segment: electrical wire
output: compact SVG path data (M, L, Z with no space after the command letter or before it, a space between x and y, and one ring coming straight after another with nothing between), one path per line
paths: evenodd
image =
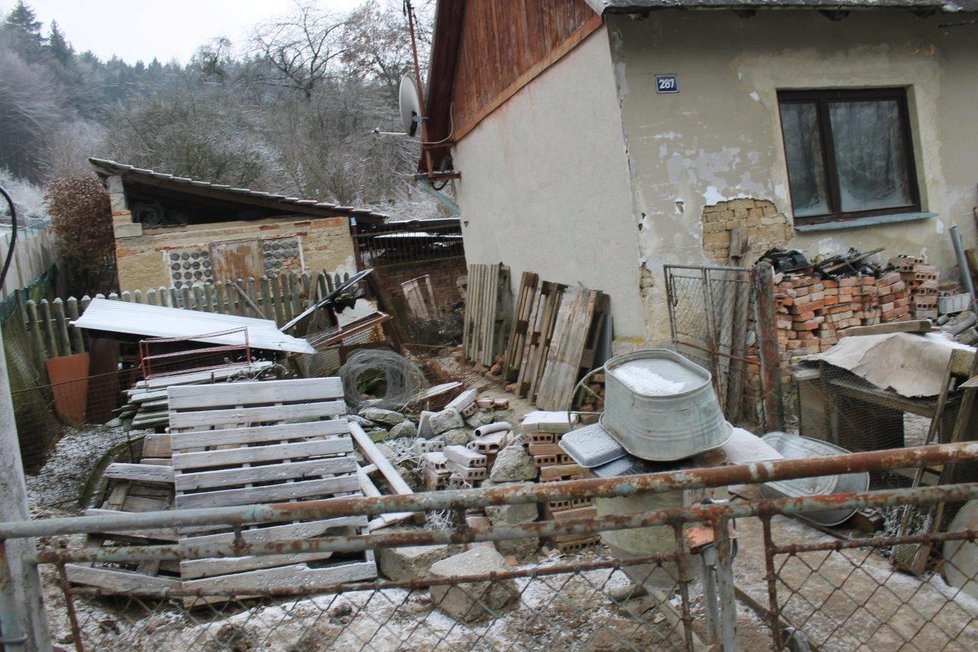
M8 204L11 217L12 230L7 255L0 273L0 288L2 288L5 282L7 274L13 258L16 241L17 231L17 222L15 205L11 197L1 184L0 186L0 192Z

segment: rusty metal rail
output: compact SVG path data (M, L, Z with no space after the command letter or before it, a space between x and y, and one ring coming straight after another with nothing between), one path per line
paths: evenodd
M594 479L373 498L341 498L305 503L94 516L0 524L0 540L222 523L240 533L249 524L323 519L394 512L450 512L456 515L454 527L376 532L367 535L325 536L283 544L247 543L239 535L233 543L208 545L149 545L85 548L54 543L22 558L23 563L54 567L62 585L67 619L77 648L103 646L98 628L87 627L96 598L115 595L150 616L162 609L177 609L176 615L197 623L189 605L195 600L222 598L250 615L249 601L299 599L324 594L333 596L374 596L407 611L407 598L423 590L456 589L475 594L472 600L490 603L494 588L518 586L521 597L536 605L543 590L547 612L570 585L579 592L564 601L584 613L608 604L621 613L630 613L611 585L642 570L671 568L672 588L654 597L657 613L668 614L666 626L637 618L641 630L660 646L694 649L700 636L725 650L736 649L738 620L733 579L740 561L728 524L758 519L762 530L757 545L767 606L758 608L776 650L802 636L822 649L833 649L833 637L843 637L854 645L871 645L847 632L852 621L874 616L841 610L836 603L855 603L860 592L850 586L856 569L866 568L874 589L887 600L911 607L919 591L905 599L894 579L868 563L866 555L901 544L976 541L976 530L891 536L883 534L856 540L780 540L772 522L776 517L798 515L822 509L887 508L978 500L978 483L897 489L828 496L695 504L682 507L508 525L467 525L463 514L470 508L598 497L615 498L856 472L918 467L978 459L978 443L971 442L816 458L677 471L610 479ZM234 595L221 588L134 588L116 591L69 586L64 565L71 563L138 563L319 552L339 553L421 546L558 538L565 535L591 535L658 526L671 530L675 545L654 555L616 559L572 559L493 572L407 580L311 584ZM955 614L953 627L932 616L931 623L895 630L910 647L929 647L931 641L978 634L977 614ZM493 650L492 627L462 626L467 639L438 634L447 646L480 644ZM711 534L707 545L693 547L685 532L696 524ZM154 640L155 626L129 631L132 641ZM696 560L703 565L703 593L692 590ZM375 614L362 605L364 615L386 624L395 614ZM693 617L695 602L707 613L706 628ZM195 645L217 635L203 625ZM521 607L520 617L535 622L542 616ZM812 587L815 582L832 585L821 596ZM352 645L361 649L383 649L368 641ZM956 596L931 598L927 599L952 604ZM669 613L668 596L676 596L677 605ZM212 615L226 626L224 610ZM486 608L507 627L505 616ZM621 616L607 616L619 628ZM764 604L764 595L754 595L754 602ZM344 646L341 634L334 645Z

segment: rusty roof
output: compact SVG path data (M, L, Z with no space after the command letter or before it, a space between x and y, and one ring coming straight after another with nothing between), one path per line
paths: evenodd
M369 222L382 222L389 216L366 209L340 205L244 188L236 188L229 185L213 183L154 171L95 157L88 159L100 177L121 176L124 183L133 183L220 200L269 208L280 208L285 211L322 217L350 217Z

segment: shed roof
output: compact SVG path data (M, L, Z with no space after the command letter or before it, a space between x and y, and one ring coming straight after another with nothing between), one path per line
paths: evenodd
M124 183L157 188L193 196L266 208L278 208L283 211L322 217L352 217L369 222L383 222L388 216L366 209L346 206L243 188L239 188L162 173L110 160L92 157L88 159L100 177L121 176Z
M284 352L315 353L315 349L305 340L287 335L278 329L274 321L252 318L99 298L94 298L80 318L72 322L76 327L105 332L156 338L185 338L195 341L223 345L243 345L241 333L226 333L231 330L243 328L247 331L249 347Z

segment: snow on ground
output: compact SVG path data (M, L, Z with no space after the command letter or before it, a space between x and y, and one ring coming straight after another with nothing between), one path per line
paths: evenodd
M53 510L73 512L79 508L78 501L83 486L100 459L113 447L142 434L137 432L130 435L123 427L91 427L87 428L68 428L39 472L26 478L29 505L35 517L43 517L46 511Z

